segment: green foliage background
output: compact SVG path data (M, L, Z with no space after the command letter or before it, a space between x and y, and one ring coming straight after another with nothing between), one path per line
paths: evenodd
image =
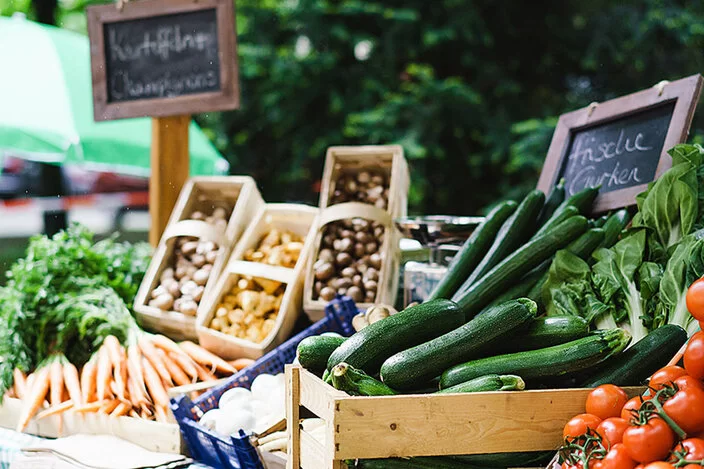
M316 202L315 183L320 178L326 147L336 144L402 143L412 168L411 212L476 214L501 197L518 197L535 185L558 114L651 86L662 80L679 78L704 71L704 1L585 1L397 0L238 0L236 5L243 103L239 111L198 115L198 120L231 163L233 173L254 175L266 199ZM57 19L60 26L85 31L84 0L60 0ZM32 16L32 0L0 0L0 15L22 10ZM354 51L364 40L372 48L366 60L358 60ZM704 124L698 117L691 133L699 135Z

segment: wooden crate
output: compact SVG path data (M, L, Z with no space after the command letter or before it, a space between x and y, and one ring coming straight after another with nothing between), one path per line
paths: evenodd
M149 421L130 417L122 417L112 418L103 414L77 414L65 412L62 419L61 432L59 432L59 420L57 415L40 420L32 420L26 430L27 433L43 437L53 438L78 434L89 434L94 435L105 434L115 436L141 446L147 450L175 454L180 454L185 450L178 425L174 423L165 423ZM19 420L23 404L18 398L5 398L0 409L0 427L14 430Z
M383 396L377 397L353 397L328 385L315 375L296 365L288 365L286 369L287 385L287 426L289 437L289 456L288 469L343 469L345 459L454 455L554 450L561 445L563 427L570 418L584 412L584 404L590 390L584 389L493 392L463 394ZM302 430L299 424L301 406L326 422L326 439L321 443ZM643 388L625 388L630 396L637 395Z
M157 331L178 340L184 339L196 340L196 318L173 311L163 311L148 305L151 293L158 284L162 271L172 264L174 243L179 236L192 236L217 242L220 247L219 252L203 294L204 299L211 295L214 287L236 242L244 231L253 217L265 205L253 179L247 176L225 176L223 177L201 177L191 178L183 188L164 233L156 249L135 299L134 308L141 324L146 328ZM231 204L232 210L225 232L220 232L204 222L190 220L186 218L195 210L199 210L213 201L222 202L223 200ZM200 200L203 196L207 200Z
M303 281L306 267L310 258L317 226L318 208L295 204L267 204L259 212L235 248L225 270L209 297L200 306L197 322L197 332L200 344L212 352L226 359L245 357L257 359L285 341L290 335L302 308ZM287 285L284 294L274 330L263 343L256 343L231 336L208 327L222 298L229 292L239 277L243 275L279 281ZM241 260L248 249L256 246L264 235L272 228L286 229L294 232L304 239L304 246L294 269Z
M324 226L333 221L358 217L381 223L386 229L383 243L380 249L382 260L382 268L379 274L379 288L375 303L394 304L398 290L399 271L401 262L399 244L401 234L394 225L393 219L407 216L407 200L410 181L408 165L404 157L402 147L397 145L381 146L333 147L328 148L322 182L319 206L321 207L319 231L314 244L314 252L307 270L304 294L304 310L313 321L321 319L324 313L325 301L313 299L314 277L313 265L320 249ZM331 205L330 196L335 192L336 184L340 175L349 173L354 174L362 170L374 170L383 172L389 180L388 208L382 210L367 204L353 202ZM363 302L357 305L362 309L368 308L372 304Z

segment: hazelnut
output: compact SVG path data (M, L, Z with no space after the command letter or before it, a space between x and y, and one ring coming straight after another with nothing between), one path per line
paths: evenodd
M356 243L354 246L354 254L356 258L360 258L364 256L366 252L364 244L360 243Z
M339 247L339 249L335 249L339 252L352 252L354 248L354 244L352 240L349 238L344 238L340 240Z
M315 267L315 278L318 280L326 280L333 276L335 272L335 270L332 264L327 262L325 262Z
M320 281L316 281L314 285L314 292L316 296L320 295L320 293L323 287L323 283Z
M352 178L348 178L345 182L344 186L344 190L348 193L353 193L357 191L358 190L358 186L357 182L353 179Z
M353 276L357 274L357 270L353 267L349 266L351 267L346 267L340 272L343 276L351 279Z
M347 290L346 288L340 288L337 290L337 294L341 296L346 296Z
M378 271L375 268L371 267L364 273L364 280L367 281L367 280L378 281L379 277Z
M334 285L338 290L350 288L352 285L352 281L351 279L342 277L337 279L336 280Z
M361 287L363 286L363 280L361 275L357 274L352 277L352 283L354 286Z
M355 233L355 237L356 241L360 243L365 244L370 241L370 235L365 231L359 231Z
M333 262L335 258L333 251L329 249L322 249L319 254L318 259L327 262Z
M353 261L352 257L348 253L344 252L341 252L337 254L336 259L336 264L341 267L345 267L350 265Z
M376 298L376 292L368 291L365 294L365 302L370 303L374 302Z
M383 185L384 183L384 178L382 175L376 174L371 176L371 184L376 185Z
M348 287L346 294L351 298L357 303L362 302L364 298L364 295L362 291L359 287L353 286L349 288Z
M324 287L321 291L320 293L320 297L325 301L330 301L334 299L336 295L336 293L334 289L330 287Z
M371 291L376 292L377 290L377 282L372 280L367 280L369 281L364 282L364 287L366 291Z
M378 247L377 243L373 242L368 242L365 247L366 253L371 255L372 254L378 251Z
M381 267L382 262L381 261L381 255L378 253L374 253L370 255L369 260L369 266L379 270Z

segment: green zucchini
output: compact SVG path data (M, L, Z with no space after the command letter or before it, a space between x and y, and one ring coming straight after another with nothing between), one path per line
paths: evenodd
M331 370L335 365L344 362L371 375L376 375L383 362L391 356L406 349L426 342L457 328L464 323L464 315L454 302L444 299L436 299L411 307L391 316L369 325L349 338L332 353L329 359L327 368Z
M509 287L510 288L493 300L487 307L491 307L508 301L520 298L528 298L537 302L536 298L530 294L535 286L544 276L548 271L551 261L547 261L542 264L521 278L519 282Z
M630 215L626 209L621 209L610 215L603 227L605 233L605 237L600 247L610 248L617 242L621 233L629 223L630 219Z
M604 215L600 217L593 220L592 221L592 227L597 228L602 228L605 224L609 217L608 215Z
M567 250L584 260L589 259L594 251L602 244L605 238L605 230L601 228L591 228L584 233L578 238L567 246Z
M493 453L455 456L450 456L450 458L459 460L470 464L496 468L519 467L545 467L555 454L555 451L540 451L536 452Z
M479 264L460 287L459 291L464 291L508 255L524 243L534 233L538 216L544 204L545 196L540 190L532 190L523 200L515 211L505 222L499 231L493 243Z
M439 456L431 457L390 458L380 459L358 459L355 466L348 463L348 468L367 469L487 469L489 468L468 463L453 457Z
M534 350L562 344L576 340L585 337L589 334L589 325L585 320L577 316L554 316L552 317L542 317L535 319L529 323L528 327L524 329L509 341L507 341L498 348L498 352L503 354Z
M595 368L589 376L581 382L580 387L587 388L597 387L602 384L614 384L620 386L635 386L640 385L655 372L665 366L687 340L687 334L683 328L673 324L666 324L654 330L626 350L614 356Z
M326 369L328 359L335 349L345 342L346 338L327 335L305 337L297 346L296 354L298 361L302 367L316 373L322 372Z
M426 301L441 298L449 299L462 284L466 278L480 262L486 251L492 243L501 227L516 209L517 205L514 201L507 201L499 204L487 215L484 221L472 234L463 245L460 251L456 254L448 267L446 273L430 294Z
M573 206L577 208L581 214L586 215L591 212L593 203L598 195L601 185L594 188L586 188L574 194L566 199L556 211L556 212L567 206Z
M572 206L567 206L556 211L553 215L536 233L533 237L533 239L544 234L544 233L553 229L561 223L568 219L579 215L579 211L576 207Z
M362 396L373 396L394 395L398 393L383 383L369 376L361 370L358 370L345 363L341 363L332 368L331 374L332 385L337 389L346 392L351 395Z
M476 357L495 346L499 340L505 340L507 335L527 324L536 317L537 307L534 301L526 299L517 299L489 308L464 325L439 337L393 355L383 363L380 374L383 382L392 388L400 390L418 388L450 367Z
M463 393L480 392L503 391L519 391L525 389L525 383L519 376L511 375L487 375L464 382L439 391L436 393Z
M489 357L464 363L451 368L443 373L439 387L443 389L477 377L489 374L513 374L518 375L527 380L535 378L559 376L569 373L580 371L596 365L623 351L630 341L630 334L621 329L595 331L588 336L568 343L536 350Z
M564 200L565 196L565 179L561 178L556 186L555 185L547 198L539 217L537 226L541 227L550 219L556 210Z
M453 300L465 314L466 322L472 318L495 298L515 282L519 281L523 276L552 256L555 252L568 244L586 231L588 224L586 218L578 215L565 221L543 235L533 239L510 255L460 295L453 296Z

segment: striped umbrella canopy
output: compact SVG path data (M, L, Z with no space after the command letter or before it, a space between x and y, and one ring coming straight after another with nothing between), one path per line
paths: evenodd
M30 21L21 16L10 18L0 17L0 154L53 163L76 163L91 169L143 176L149 176L151 136L151 119L145 118L100 122L93 121L92 88L89 42L87 36ZM192 121L189 132L190 171L193 176L227 173L228 165L197 125Z

